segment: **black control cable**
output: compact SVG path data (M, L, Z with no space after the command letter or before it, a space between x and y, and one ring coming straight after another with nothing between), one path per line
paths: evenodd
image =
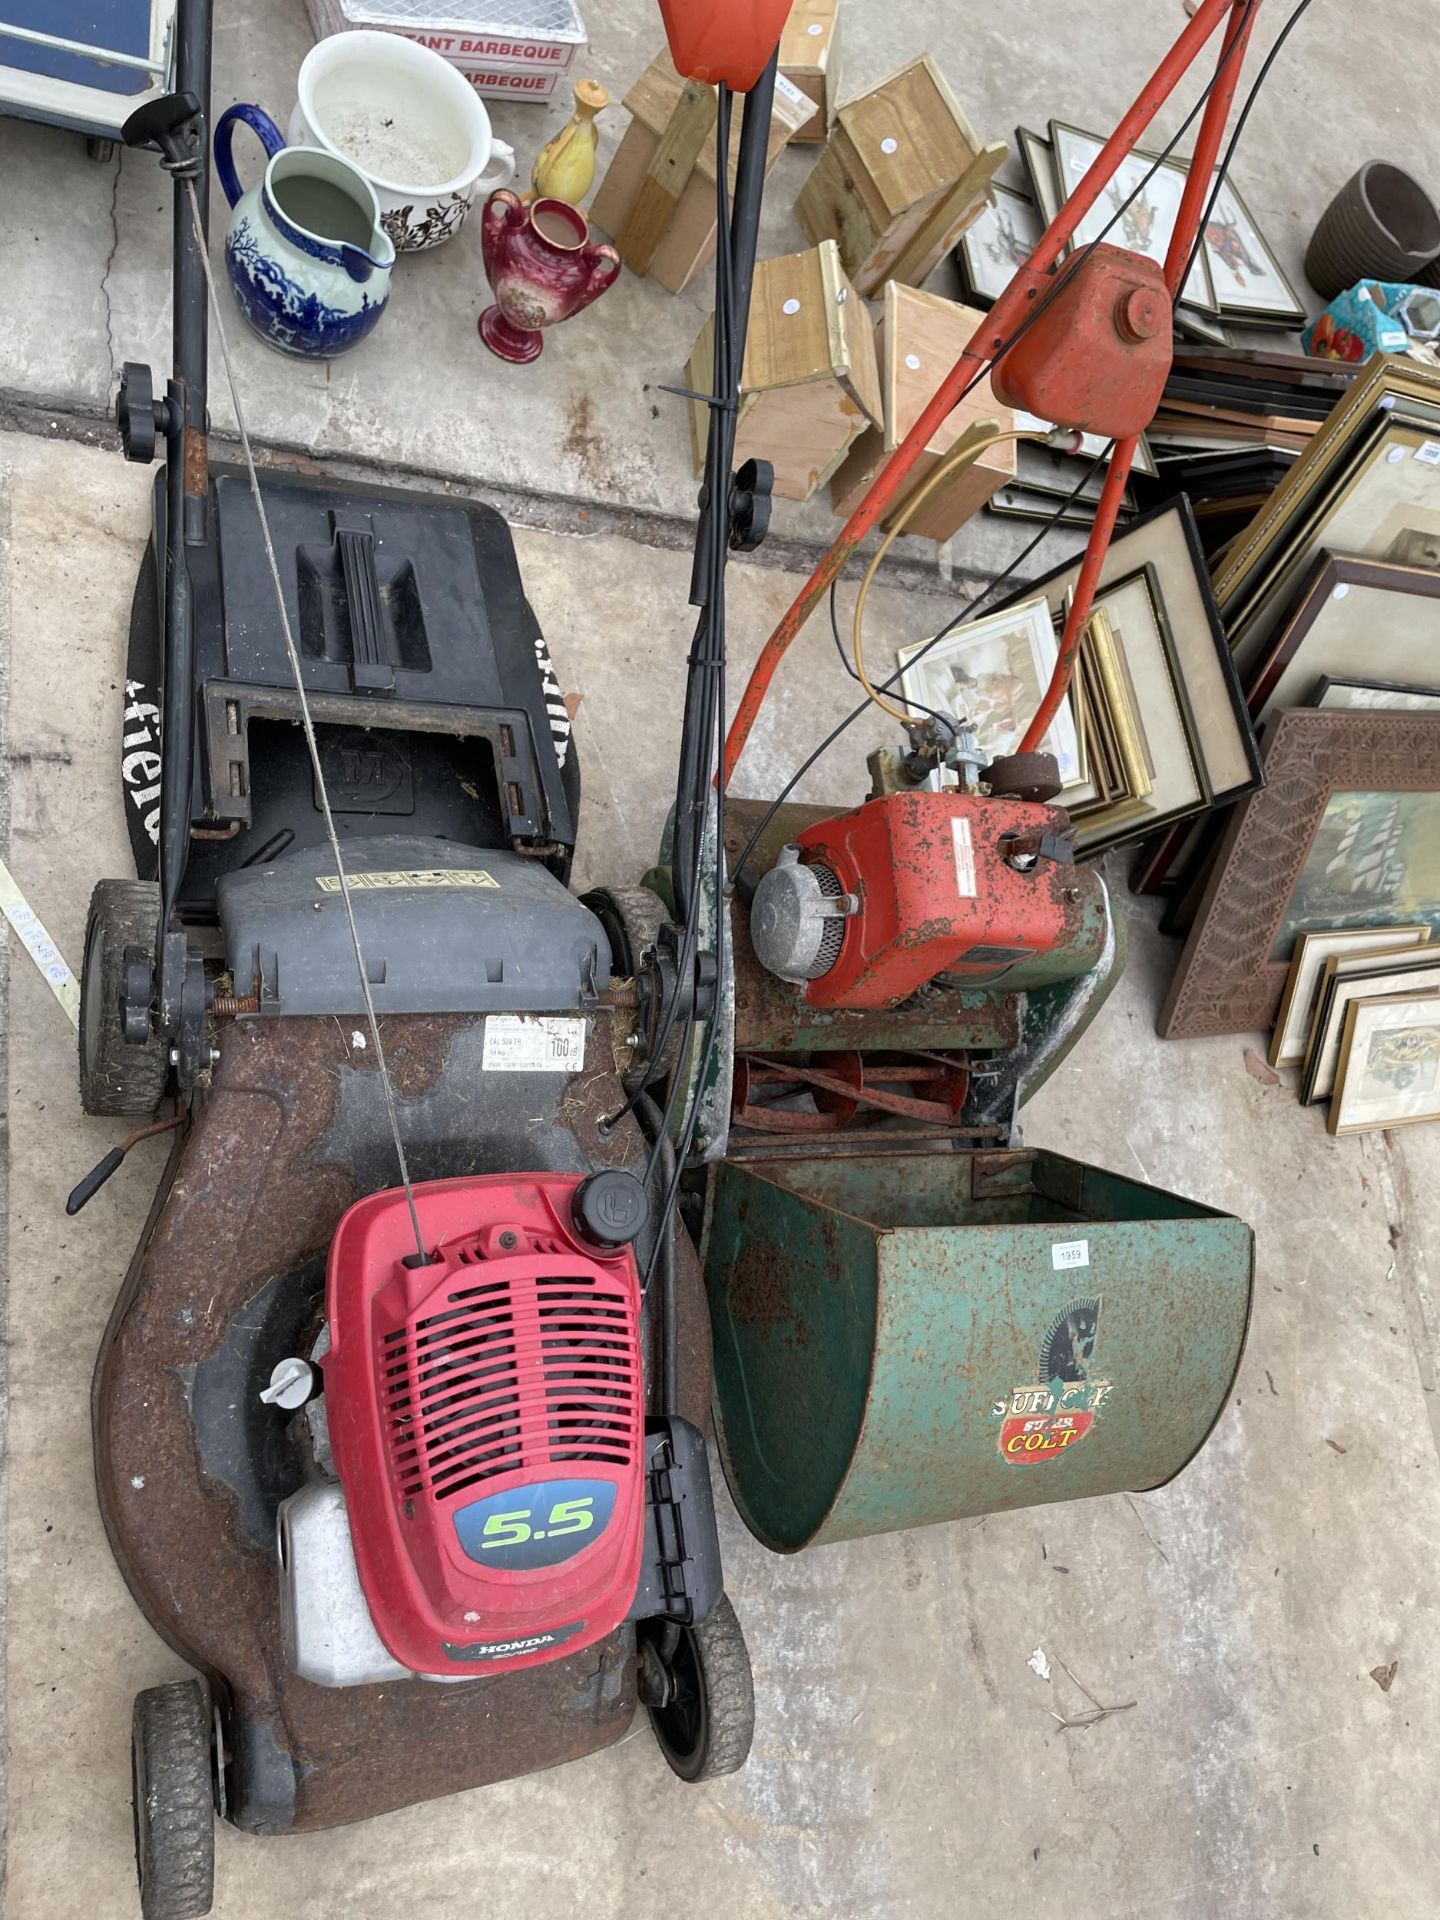
M958 625L968 621L1051 532L1113 450L1112 440L1086 470L1073 490L1005 568L922 647L907 665L915 664ZM1313 1L1298 0L1256 75L1238 115L1189 259L1178 284L1183 287L1203 242L1205 228L1248 118L1291 31ZM869 707L868 699L849 713L800 765L757 824L736 866L733 880L737 880L777 811L815 763ZM1102 230L1084 251L1101 243L1188 131L1240 45L1238 37L1228 48L1185 120ZM1056 295L1053 289L1009 336L958 397L963 399L987 374L991 364L1009 350ZM889 691L900 678L899 668L881 687ZM1248 0L1247 21L1259 0Z

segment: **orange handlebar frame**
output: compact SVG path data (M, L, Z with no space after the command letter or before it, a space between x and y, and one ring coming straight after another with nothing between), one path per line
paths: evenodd
M742 695L726 738L722 778L729 783L781 660L814 609L860 543L894 503L909 473L970 382L991 363L1020 324L1080 223L1220 23L1228 23L1166 259L1165 278L1173 299L1194 245L1259 0L1204 0L1018 273L1009 284L764 645ZM1050 684L1018 750L1032 752L1044 736L1064 696L1114 527L1137 441L1131 437L1114 448Z

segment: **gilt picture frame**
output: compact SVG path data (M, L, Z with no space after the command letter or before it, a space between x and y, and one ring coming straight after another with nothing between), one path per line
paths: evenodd
M1143 515L1113 537L1101 569L1099 586L1104 594L1147 566L1163 616L1165 633L1178 670L1177 682L1186 704L1187 727L1199 747L1206 803L1220 804L1253 791L1261 783L1259 752L1225 637L1210 593L1208 570L1189 500L1181 495ZM1079 559L1064 563L1023 590L1024 596L1042 592L1059 613L1082 565ZM1166 823L1158 818L1145 830L1152 831ZM1127 639L1121 619L1122 643ZM1157 745L1157 765L1163 757Z
M1431 931L1429 924L1412 927L1312 930L1299 934L1266 1059L1272 1067L1297 1066L1303 1063L1322 975L1329 959L1349 953L1380 957L1409 947L1429 944Z
M1227 554L1214 579L1215 595L1230 628L1249 613L1256 596L1269 581L1275 555L1348 462L1358 443L1398 412L1409 417L1411 425L1440 425L1440 370L1406 358L1376 355L1352 384L1301 455Z
M1356 444L1349 459L1271 556L1265 579L1244 611L1227 623L1238 669L1247 679L1277 628L1283 625L1304 578L1324 551L1420 571L1440 571L1440 427L1415 422L1400 413L1383 417Z
M1327 1122L1329 1134L1338 1135L1440 1120L1440 989L1417 993L1397 993L1354 1002L1347 1008L1339 1052L1339 1064Z
M1144 729L1151 784L1143 805L1125 821L1113 816L1108 822L1079 818L1093 804L1113 798L1094 782L1063 791L1058 803L1077 816L1077 848L1091 855L1186 818L1207 807L1212 797L1197 733L1155 569L1149 564L1105 584L1096 596L1096 606L1109 617L1126 680Z
M1400 991L1413 992L1440 990L1440 948L1428 944L1385 955L1335 955L1325 962L1307 1038L1300 1092L1301 1104L1315 1105L1331 1097L1340 1061L1341 1043L1346 1012L1353 1002Z

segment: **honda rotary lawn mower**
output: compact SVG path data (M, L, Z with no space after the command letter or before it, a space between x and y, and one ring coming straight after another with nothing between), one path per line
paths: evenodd
M121 768L138 878L99 882L86 929L79 1056L85 1110L142 1122L70 1196L86 1205L140 1137L170 1131L171 1157L106 1333L92 1397L99 1499L115 1556L145 1617L199 1676L140 1694L134 1716L134 1811L144 1915L175 1920L209 1911L215 1813L254 1835L326 1827L579 1757L620 1737L643 1700L673 1771L694 1783L742 1765L754 1722L749 1660L721 1575L705 1435L713 1411L733 1497L753 1531L777 1550L982 1511L1160 1483L1185 1465L1223 1406L1244 1339L1252 1267L1249 1229L1193 1204L1022 1144L1016 1113L1093 1019L1123 961L1104 879L1075 860L1052 757L1034 750L1060 697L1124 478L1125 442L1158 394L1173 278L1111 247L1083 248L1052 274L1062 243L1108 176L1089 176L769 643L725 743L725 559L764 537L769 477L761 462L730 470L782 1L664 8L678 68L718 89L715 361L676 800L660 863L641 884L569 891L580 798L575 741L504 521L484 505L255 469L206 256L210 5L180 7L176 91L133 115L125 139L158 152L174 184L174 371L162 396L129 364L117 408L127 456L165 454L132 619ZM726 800L726 781L784 645L882 511L895 535L926 492L900 492L916 453L999 346L996 389L1071 426L1122 436L1053 682L1020 753L985 766L962 715L912 713L866 679L856 613L856 679L904 725L849 812ZM241 463L207 458L208 311L240 421ZM1254 0L1236 0L1191 179L1208 178ZM1207 0L1181 40L1193 52L1233 0ZM745 94L732 206L725 160L734 93ZM1106 150L1109 170L1149 117L1136 110ZM961 439L952 466L1000 434L995 422Z

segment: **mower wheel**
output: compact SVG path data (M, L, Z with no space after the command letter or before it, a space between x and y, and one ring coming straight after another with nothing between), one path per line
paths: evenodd
M212 1909L214 1867L214 1818L211 1753L212 1719L208 1690L199 1680L189 1680L149 1689L136 1696L132 1724L132 1787L136 1858L143 1920L197 1920Z
M616 975L632 978L641 972L643 958L655 948L661 928L671 919L664 901L648 886L598 888L582 896L582 903L600 918L610 944L613 968ZM660 1059L644 1058L642 1053L645 1085L673 1070L680 1056L683 1022L676 1022ZM637 1018L637 1035L644 1024Z
M159 915L159 886L152 881L101 880L93 891L87 920L81 981L79 1033L79 1078L82 1109L91 1116L154 1115L164 1090L168 1072L165 1051L153 1034L143 1045L128 1045L121 1029L120 1004L125 948L134 945L153 952Z
M696 1783L735 1772L743 1766L751 1749L754 1727L754 1696L751 1666L740 1624L728 1596L722 1594L706 1621L677 1629L660 1621L640 1624L640 1694L648 1707L658 1742L670 1767L684 1781Z

